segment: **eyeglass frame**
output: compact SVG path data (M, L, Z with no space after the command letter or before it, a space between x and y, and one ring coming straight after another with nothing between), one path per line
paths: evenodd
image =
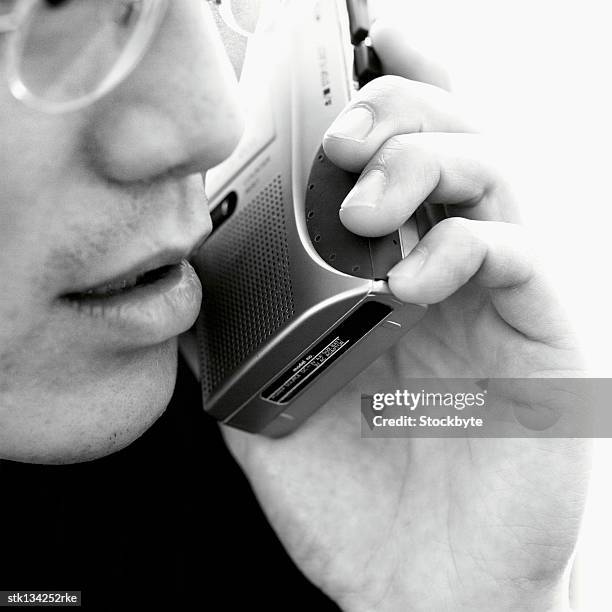
M149 16L141 16L130 39L107 74L93 91L74 99L59 102L47 100L32 93L23 82L17 66L24 45L9 44L7 48L7 77L9 89L14 98L34 109L50 114L58 114L80 110L101 99L125 80L139 64L148 51L155 35L159 29L169 5L169 0L133 0L149 10ZM34 5L42 0L17 0L11 12L0 16L0 35L5 34L16 36ZM228 3L223 0L205 0L210 4L215 5L226 25L239 34L248 38L252 34L239 26L234 17Z

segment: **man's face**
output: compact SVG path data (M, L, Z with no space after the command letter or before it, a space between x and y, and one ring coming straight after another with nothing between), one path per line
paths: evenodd
M225 54L213 18L204 2L172 0L160 29L143 61L121 85L96 103L80 111L55 115L32 110L13 98L6 84L7 34L0 35L0 173L1 177L0 232L0 457L22 461L55 462L86 460L120 449L141 434L165 409L174 388L178 334L192 326L200 307L201 287L190 269L180 263L211 230L201 174L224 159L236 145L242 129L234 72Z

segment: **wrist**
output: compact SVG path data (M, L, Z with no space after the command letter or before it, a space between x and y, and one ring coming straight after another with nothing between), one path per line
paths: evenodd
M567 581L563 580L558 584L535 588L533 584L525 586L520 585L510 588L498 586L497 590L489 586L476 587L469 590L443 589L433 589L426 592L421 584L416 590L418 594L409 590L401 593L390 587L383 596L376 597L363 594L336 600L344 612L438 612L442 610L450 612L489 612L493 609L497 612L572 612L569 602L569 590Z

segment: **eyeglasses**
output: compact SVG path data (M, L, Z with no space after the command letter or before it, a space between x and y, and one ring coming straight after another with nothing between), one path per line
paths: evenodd
M121 83L139 63L146 53L163 20L170 0L0 0L0 33L9 33L6 51L8 84L13 96L31 107L50 113L61 113L81 109L99 99ZM263 0L205 0L214 6L227 26L242 36L249 37L254 33Z

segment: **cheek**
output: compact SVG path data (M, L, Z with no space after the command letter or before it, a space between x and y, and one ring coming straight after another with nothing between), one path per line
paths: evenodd
M176 372L177 356L176 339L127 357L114 354L83 363L80 369L72 363L62 371L61 367L47 373L40 373L34 381L19 376L20 384L5 384L4 392L0 385L0 458L12 460L40 463L68 463L91 460L121 449L138 437L162 414L172 395ZM23 353L13 361L5 359L10 368L22 370ZM8 374L6 369L0 375Z
M0 132L3 141L0 150L0 278L0 346L3 350L28 331L37 316L35 311L40 308L44 286L44 274L41 263L57 241L50 230L65 213L53 198L48 197L51 188L58 183L57 176L70 167L78 126L69 127L62 121L53 121L45 116L32 115L23 105L16 109L6 100L0 99Z

